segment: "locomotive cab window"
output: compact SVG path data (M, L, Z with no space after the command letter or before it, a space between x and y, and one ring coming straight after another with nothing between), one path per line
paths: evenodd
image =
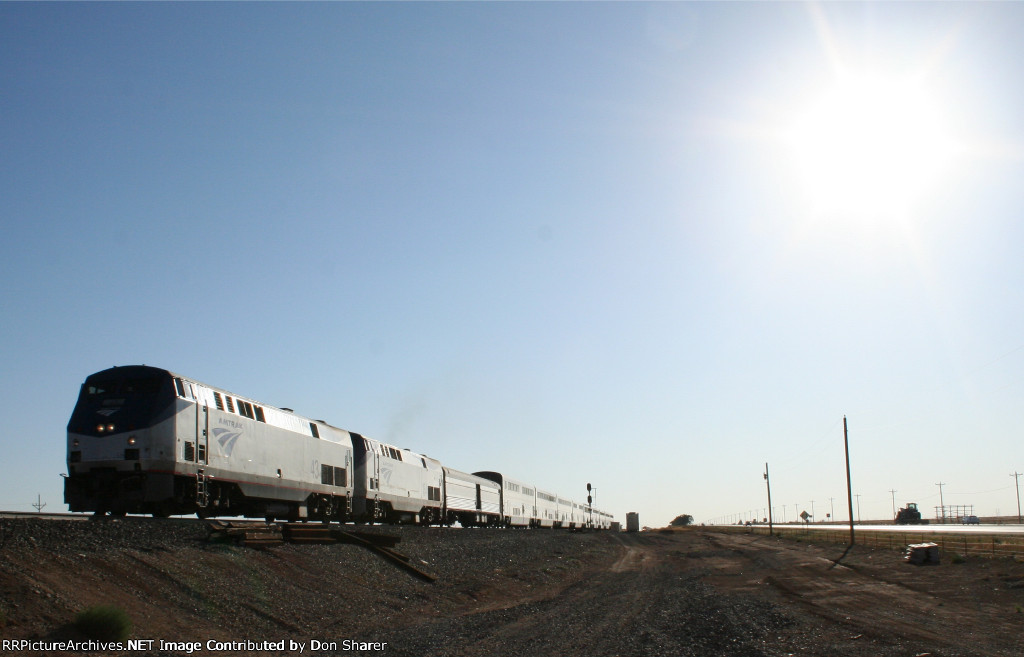
M310 427L312 436L316 438L320 438L319 432L316 424L311 422L309 425Z

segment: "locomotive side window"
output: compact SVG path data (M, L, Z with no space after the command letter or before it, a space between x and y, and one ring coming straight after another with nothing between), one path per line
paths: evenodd
M256 406L254 407L255 413L255 419L261 422L266 422L264 412L262 407Z
M309 425L310 427L312 436L319 439L320 437L318 429L316 425L316 424L311 422Z
M185 391L183 383L180 378L175 378L174 381L177 394L181 398L185 398Z

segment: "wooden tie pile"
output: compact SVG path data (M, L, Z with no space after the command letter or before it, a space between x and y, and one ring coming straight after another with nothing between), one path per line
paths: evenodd
M359 545L383 557L419 578L432 583L436 578L413 565L410 558L392 549L402 539L398 536L361 532L344 531L338 528L324 525L310 525L299 523L278 524L274 523L235 523L216 520L209 520L210 541L229 542L252 547L278 545L286 542L310 544L333 544L342 543Z
M928 564L937 564L940 562L939 551L939 546L935 543L928 543L914 544L908 545L905 552L904 561L915 565Z

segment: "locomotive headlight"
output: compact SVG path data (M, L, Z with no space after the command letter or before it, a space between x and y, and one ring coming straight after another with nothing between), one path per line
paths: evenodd
M115 425L113 424L108 424L106 428L108 432L113 432L115 428Z
M77 438L73 440L72 445L74 448L78 448L80 445L80 443L78 439Z
M98 433L102 433L105 431L105 427L103 424L99 424L98 426L97 424L96 430Z
M136 444L137 441L135 436L134 435L129 437L127 441L128 445L132 446Z

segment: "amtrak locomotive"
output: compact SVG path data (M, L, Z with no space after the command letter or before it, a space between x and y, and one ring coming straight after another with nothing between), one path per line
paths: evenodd
M67 429L67 474L64 497L71 511L118 515L141 513L162 517L177 515L265 517L271 519L439 524L459 523L464 526L610 527L611 515L491 470L469 474L445 466L438 460L295 414L291 409L270 406L164 370L143 365L116 367L89 376L83 384Z

